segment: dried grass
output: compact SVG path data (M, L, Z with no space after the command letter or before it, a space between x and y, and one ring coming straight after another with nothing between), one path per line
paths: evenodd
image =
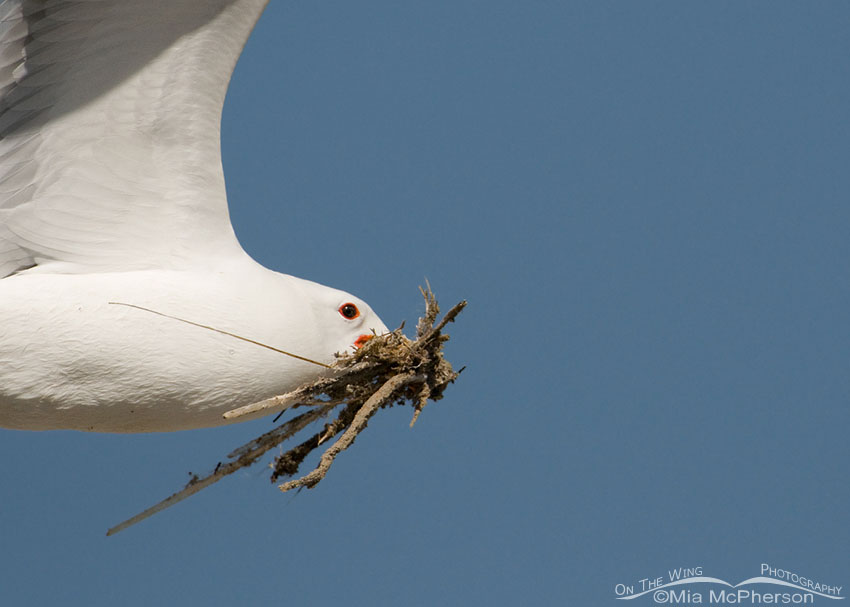
M340 437L324 451L316 468L308 473L278 485L282 491L315 486L324 478L337 455L349 447L378 410L396 405L413 405L412 427L428 400L439 400L447 386L459 376L443 355L443 344L450 338L443 330L466 306L465 300L452 307L438 322L439 306L433 293L428 289L420 289L425 300L425 315L419 319L415 339L409 340L402 332L402 327L386 335L374 337L353 354L340 356L333 366L333 376L320 378L289 393L230 411L224 417L231 419L264 410L304 407L308 410L231 452L227 462L218 464L213 472L203 477L194 476L185 488L135 516L108 530L107 535L112 535L179 502L238 470L252 465L267 452L294 436L312 423L337 411L336 417L307 439L274 458L271 478L273 482L295 476L306 457L326 442L341 433Z

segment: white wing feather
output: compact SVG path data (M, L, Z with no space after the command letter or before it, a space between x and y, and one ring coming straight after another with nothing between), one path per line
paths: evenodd
M220 155L220 116L230 75L246 40L268 0L3 0L0 4L0 277L34 266L43 271L75 273L211 264L222 257L242 254L229 221Z

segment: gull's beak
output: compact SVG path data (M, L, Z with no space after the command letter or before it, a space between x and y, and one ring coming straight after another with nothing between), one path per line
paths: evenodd
M375 336L372 334L362 334L354 341L354 346L359 349Z

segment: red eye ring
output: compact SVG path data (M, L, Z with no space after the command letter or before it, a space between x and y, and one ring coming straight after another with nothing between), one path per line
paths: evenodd
M338 310L341 315L348 320L352 320L357 318L360 316L360 312L358 308L355 304L349 302L341 305Z

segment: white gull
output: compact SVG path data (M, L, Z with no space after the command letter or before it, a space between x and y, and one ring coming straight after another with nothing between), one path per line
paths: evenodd
M21 429L70 429L112 432L170 431L223 424L222 412L288 391L326 371L336 352L346 351L387 328L366 303L348 293L266 269L251 259L238 244L229 219L220 154L220 114L233 66L268 0L6 0L0 2L0 426ZM298 356L289 356L237 338L234 334ZM218 332L174 319L183 319L232 334Z

